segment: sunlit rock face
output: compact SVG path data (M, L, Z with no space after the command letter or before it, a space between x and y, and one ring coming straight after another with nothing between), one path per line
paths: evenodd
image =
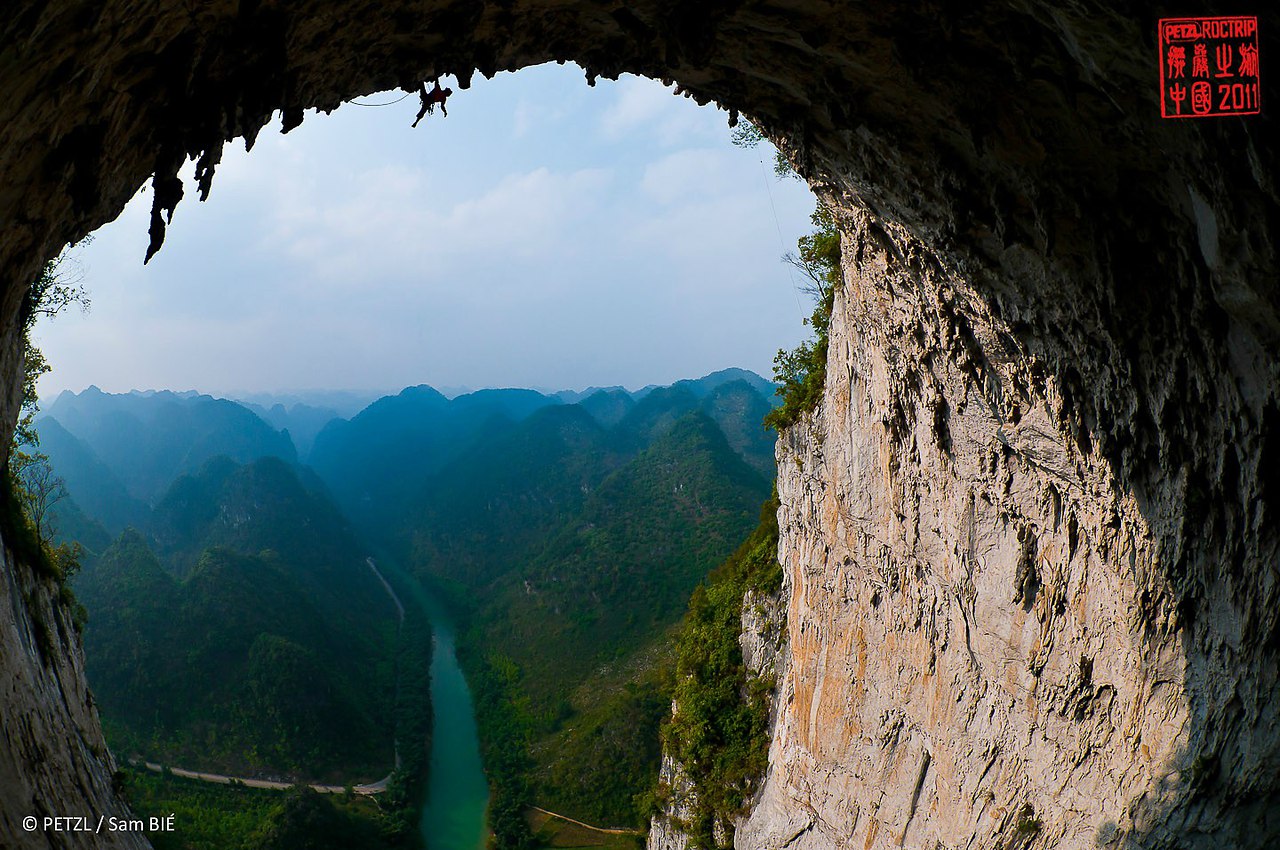
M834 319L827 393L819 412L784 436L779 448L782 542L789 610L770 767L757 807L738 827L740 847L1267 847L1280 840L1277 717L1280 605L1276 512L1280 502L1280 279L1271 235L1277 231L1277 136L1269 118L1161 121L1156 100L1155 5L1125 4L820 2L310 0L184 4L122 0L15 0L0 23L0 310L5 318L1 415L12 426L20 388L15 322L24 283L63 245L111 219L153 173L158 200L153 239L185 190L173 176L185 156L199 158L206 189L224 140L254 136L276 109L292 127L310 106L329 110L349 98L454 72L462 78L554 60L579 60L591 75L646 74L748 114L774 137L838 214L845 237L846 281ZM83 693L73 632L50 663L25 649L20 624L0 633L3 679L0 805L7 827L34 806L109 808L110 767L92 713L57 693ZM48 603L30 595L31 568L12 562L2 586L17 625ZM1262 54L1276 53L1280 14L1261 20ZM16 832L5 846L44 847L44 837ZM48 746L58 733L85 746Z
M1205 778L1207 752L1220 761L1227 748L1271 748L1272 706L1257 703L1228 737L1196 720L1202 695L1213 702L1259 684L1260 669L1211 668L1189 638L1230 625L1238 615L1180 607L1161 544L1179 530L1122 488L1095 445L1075 439L1059 388L1030 381L1025 362L1006 349L1000 325L957 273L924 262L911 234L857 215L847 245L853 261L837 306L826 394L820 413L785 437L779 450L780 555L788 574L790 663L782 687L766 785L756 809L738 830L739 848L1193 846L1195 833L1236 832L1241 821L1277 830L1269 805L1243 806L1240 797L1215 805ZM1266 795L1272 782L1256 765L1237 780ZM1240 846L1265 846L1255 834L1244 834ZM1225 757L1240 766L1251 759L1236 752Z

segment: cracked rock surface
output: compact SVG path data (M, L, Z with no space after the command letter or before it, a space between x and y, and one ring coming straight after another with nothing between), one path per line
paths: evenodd
M739 829L737 847L995 847L1188 846L1183 824L1171 825L1171 812L1190 809L1196 734L1190 669L1175 604L1158 602L1174 592L1161 572L1160 536L1136 499L1117 490L1107 463L1069 438L1053 389L1019 391L1009 366L989 357L980 367L960 339L999 340L990 316L974 308L960 321L953 305L965 286L941 270L915 264L919 249L904 231L877 228L862 215L847 239L851 265L834 319L826 397L817 415L787 435L779 450L780 557L787 571L789 659L762 800ZM1216 812L1201 806L1198 829L1245 815L1233 802ZM1252 813L1259 825L1276 829L1264 807ZM1004 388L1002 411L983 385ZM1223 685L1239 672L1215 670Z
M135 833L96 834L93 830L100 818L127 818L130 812L117 798L112 781L115 765L103 738L96 707L86 683L80 636L51 579L34 576L6 550L0 554L0 657L4 673L0 683L0 821L0 847L144 849L150 845ZM46 817L85 817L89 824L78 829L45 829ZM37 829L29 829L22 822L29 817L37 818Z

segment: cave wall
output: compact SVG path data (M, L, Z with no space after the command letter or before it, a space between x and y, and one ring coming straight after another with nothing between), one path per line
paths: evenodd
M62 246L112 219L153 174L155 246L184 192L208 192L224 142L253 138L276 109L295 127L308 109L450 73L461 79L553 60L578 60L591 78L627 71L678 82L686 93L751 115L837 211L845 242L846 281L834 321L827 392L820 411L781 440L782 550L787 573L789 654L763 797L738 832L742 846L926 846L1087 846L1100 840L1144 846L1267 846L1280 769L1275 724L1280 613L1276 512L1280 494L1280 286L1275 251L1278 140L1271 117L1163 122L1156 101L1154 3L947 2L498 0L483 3L436 0L223 0L193 5L150 0L14 0L0 26L0 300L3 427L15 421L21 370L14 323L24 286ZM87 748L21 760L46 734L33 726L0 755L0 803L6 815L29 809L31 789L95 807L110 764ZM52 700L17 632L0 635L9 702L48 709L48 727L98 734L93 716ZM30 567L14 562L3 578L18 623L29 614ZM1277 55L1278 12L1261 20L1265 109L1267 57ZM199 186L184 188L174 175L186 156L199 160ZM1041 827L1018 829L1027 803Z
M825 398L813 417L784 434L779 444L780 554L787 574L788 642L765 788L737 831L737 847L989 847L1264 848L1280 844L1280 682L1280 566L1277 332L1275 129L1269 118L1210 125L1170 140L1157 120L1139 121L1121 96L1122 64L1093 20L1051 19L1080 76L1056 93L1043 64L1013 118L998 105L982 161L1002 160L983 202L965 192L936 207L937 194L867 176L901 173L904 156L927 186L956 186L955 151L870 144L879 167L866 167L830 192L844 235L845 282L833 318ZM1069 139L1077 158L1056 157L1046 133ZM1055 103L1075 126L1053 117Z
M80 635L53 579L35 574L6 548L0 555L0 664L4 667L0 693L0 846L54 848L143 848L150 845L134 833L97 835L98 817L124 819L130 815L126 806L118 799L114 776L116 766L104 740L96 707L86 681ZM56 833L44 830L45 817L92 817L90 823ZM29 829L23 820L37 817L37 829Z
M1197 596L1167 572L1186 514L1152 512L1151 501L1124 490L1094 437L1084 440L1057 385L1031 379L1038 362L1010 349L1012 337L964 276L937 263L908 232L859 212L845 241L850 263L835 313L825 398L812 419L787 433L779 444L780 557L787 571L788 646L766 781L757 806L737 831L739 848L912 847L1268 847L1280 837L1280 800L1275 783L1276 675L1267 633L1241 634L1249 593L1226 588ZM1184 567L1208 586L1222 588L1220 540L1200 545ZM1172 503L1185 497L1185 473L1166 476L1160 497ZM1089 308L1070 298L1068 310Z

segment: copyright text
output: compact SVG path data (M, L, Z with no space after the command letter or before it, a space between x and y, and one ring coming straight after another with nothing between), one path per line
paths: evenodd
M95 834L131 832L172 832L175 828L175 815L171 814L167 816L153 816L146 818L109 816L101 815L96 818L81 816L50 816L38 817L29 815L23 818L22 826L27 832L64 833L91 833Z

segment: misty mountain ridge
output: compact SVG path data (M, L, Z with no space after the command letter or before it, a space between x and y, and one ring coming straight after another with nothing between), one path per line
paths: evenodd
M64 537L78 539L95 554L105 548L105 542L129 526L148 527L152 508L180 476L197 472L209 460L223 455L241 464L272 456L290 464L309 463L328 483L342 483L334 493L345 512L356 517L374 505L408 497L418 481L471 448L496 437L506 423L518 422L544 407L578 405L608 430L628 419L631 431L656 403L643 401L654 393L678 393L690 410L699 399L742 457L763 475L772 475L772 439L757 423L776 401L771 383L744 369L727 369L664 387L648 387L634 392L618 387L551 393L512 388L476 390L452 397L424 384L373 400L346 419L337 414L363 400L358 392L344 391L247 395L238 402L195 391L144 390L110 394L93 385L79 393L63 391L37 415L36 427L43 451L66 484L68 495L54 510ZM331 401L331 408L312 405Z
M39 433L51 418L91 450L103 467L111 472L132 499L151 505L178 476L198 470L209 459L222 455L243 463L269 456L296 463L298 454L290 436L277 430L241 404L211 396L163 391L151 393L108 394L93 386L79 394L64 392L38 416L36 425ZM64 477L72 472L60 469L74 461L50 454L51 461Z
M462 386L432 386L424 384L405 388L396 394L356 390L321 389L269 392L234 392L219 394L197 390L133 389L123 393L109 393L92 384L78 393L64 389L51 401L46 401L39 415L56 417L75 434L77 429L64 420L76 418L69 410L83 410L87 405L98 410L127 410L135 415L144 415L147 408L130 404L137 401L164 402L190 402L204 399L233 402L252 411L277 430L289 430L302 458L307 454L300 446L310 440L298 438L298 431L312 429L317 433L329 419L315 425L315 420L326 415L331 419L352 419L379 401L397 396L409 389L427 388L449 401L485 394L502 393L533 393L563 404L579 403L599 393L626 395L637 401L657 389L678 384L687 385L699 398L727 382L744 380L775 406L776 384L749 370L731 367L696 378L679 380L671 384L650 384L631 391L622 385L590 386L580 390L566 389L496 387L476 389ZM290 420L303 420L308 423L297 430Z
M483 736L511 721L525 727L540 799L573 815L611 823L633 822L632 799L656 765L657 724L666 713L667 638L678 625L694 588L752 528L774 475L773 439L761 421L776 402L772 383L735 368L634 392L618 387L551 393L512 388L478 390L452 397L424 384L376 399L349 416L296 399L231 401L193 392L64 393L38 417L43 447L71 495L57 508L61 537L85 543L85 567L77 585L90 616L86 640L88 665L114 738L121 746L202 766L336 776L353 769L368 777L387 761L387 718L394 681L385 643L391 631L389 600L363 561L371 552L427 582L457 605L463 661L480 694ZM492 698L527 707L527 717L502 719L482 704Z

